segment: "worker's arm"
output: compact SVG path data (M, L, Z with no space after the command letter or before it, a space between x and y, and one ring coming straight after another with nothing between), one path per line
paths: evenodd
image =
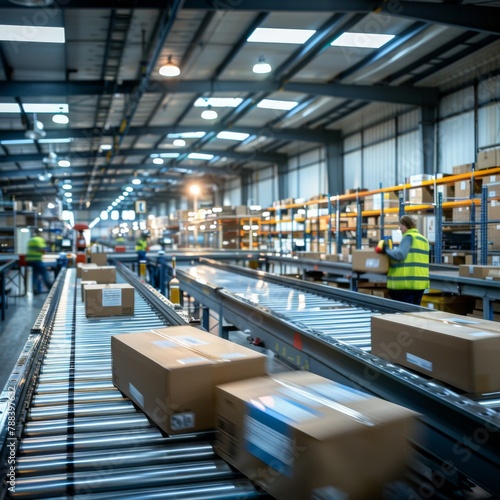
M412 242L412 237L408 235L409 236L404 236L401 242L397 248L391 249L386 248L385 253L392 259L397 261L401 261L405 260L411 248Z

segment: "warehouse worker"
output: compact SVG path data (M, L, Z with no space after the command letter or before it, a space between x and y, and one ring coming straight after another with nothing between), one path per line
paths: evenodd
M420 234L416 228L416 222L412 217L405 215L400 218L400 228L403 238L398 248L390 249L382 239L375 251L388 254L390 262L390 266L387 277L387 286L391 299L412 304L420 305L424 290L430 287L429 276L429 244L426 238Z
M44 292L42 285L42 280L48 291L52 285L51 281L49 278L48 272L43 261L43 255L45 252L46 246L46 242L41 236L35 235L28 242L28 246L26 258L27 263L32 269L32 284L33 294L37 295Z
M146 253L148 249L148 238L150 234L149 231L142 231L141 236L137 241L136 244L135 249L138 255L138 259L139 261L144 260L146 260Z

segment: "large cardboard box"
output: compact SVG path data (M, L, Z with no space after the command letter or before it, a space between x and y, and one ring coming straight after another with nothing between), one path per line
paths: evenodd
M450 324L492 331L500 334L500 323L480 318L470 318L462 315L439 311L429 312L407 313L413 315L411 316L426 318L446 324Z
M408 454L407 436L412 434L416 414L410 410L368 395L308 372L288 372L266 377L217 386L217 437L215 449L219 455L278 500L322 498L348 498L352 500L365 500L371 498L380 498L383 484L399 477L403 470Z
M466 179L468 180L463 180L455 182L455 198L460 199L468 199L473 195L481 193L482 185L482 179L476 179L472 180ZM470 190L472 186L472 191Z
M214 429L216 424L215 411L215 385L265 375L265 355L190 326L179 326L149 331L112 336L112 365L114 385L130 398L163 430L169 434L176 434Z
M500 149L497 148L479 152L477 156L476 168L479 169L491 168L495 167L500 166Z
M452 169L452 173L455 175L457 175L472 172L472 168L473 164L461 164L463 165L454 166Z
M388 314L372 317L371 340L372 354L379 356L393 363L397 363L468 392L480 393L500 391L500 334L482 327L475 327L434 320L427 316L419 317L413 314Z
M108 262L107 258L108 254L104 252L94 252L90 254L90 262L95 264L99 266L107 266Z
M434 202L434 195L433 191L430 186L424 186L417 188L411 188L408 190L409 196L408 201L412 204L426 204Z
M107 284L116 283L116 266L95 266L93 267L88 267L82 268L81 279L87 281L95 281L99 284Z
M82 275L83 269L94 268L98 266L94 263L78 263L76 264L77 278L82 278Z
M134 315L134 289L131 285L123 283L115 284L107 284L85 285L85 313L87 317L129 316Z
M387 274L389 267L389 260L388 255L376 253L373 248L364 250L358 249L353 249L352 254L352 267L353 271L362 272L368 272L378 274Z

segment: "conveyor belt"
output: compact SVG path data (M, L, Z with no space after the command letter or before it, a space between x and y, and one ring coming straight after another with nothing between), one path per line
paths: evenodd
M411 408L422 414L420 432L416 448L433 463L431 468L448 479L456 475L458 483L471 479L500 498L500 394L466 395L435 381L370 354L370 317L381 312L400 312L426 309L363 294L213 262L192 266L180 266L177 275L183 289L203 305L254 337L259 336L274 353L295 366L362 389L378 396ZM443 463L452 466L453 473L443 470Z
M249 482L215 455L211 443L213 433L204 433L166 437L112 385L110 342L111 335L160 327L170 323L155 313L150 303L135 289L135 315L129 318L121 317L86 319L74 270L68 270L61 284L60 299L50 324L47 346L33 392L26 409L24 425L19 428L21 436L16 455L15 493L7 492L7 497L33 499L49 498L142 499L154 498L199 499L250 498L262 496ZM184 321L179 317L178 325Z

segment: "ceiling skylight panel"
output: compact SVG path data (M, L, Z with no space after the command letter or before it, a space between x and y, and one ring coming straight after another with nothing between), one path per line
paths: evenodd
M247 42L275 43L294 44L303 44L316 32L315 30L297 29L269 28L262 28L258 27L254 31L247 40Z

